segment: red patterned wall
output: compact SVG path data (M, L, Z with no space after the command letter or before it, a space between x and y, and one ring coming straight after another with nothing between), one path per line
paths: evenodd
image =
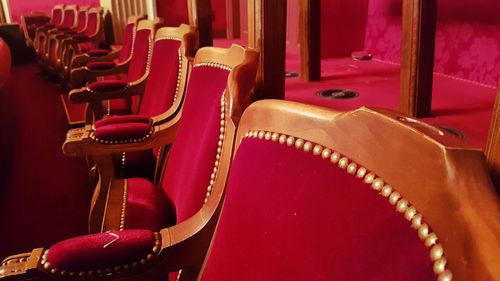
M469 80L496 86L500 72L500 0L438 0L438 20L436 36L435 66L434 71ZM394 62L400 62L401 18L401 0L370 0L368 11L368 17L365 41L365 49L373 53L376 58Z

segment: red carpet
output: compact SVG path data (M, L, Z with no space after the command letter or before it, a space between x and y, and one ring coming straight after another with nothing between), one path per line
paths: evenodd
M13 66L9 80L0 91L0 121L2 129L0 152L1 157L0 172L0 220L2 224L0 235L0 259L12 254L28 251L35 247L50 246L57 241L87 232L87 218L91 191L88 184L85 159L65 157L60 149L68 127L64 111L60 99L61 90L57 88L55 83L48 80L39 73L39 68L35 65Z

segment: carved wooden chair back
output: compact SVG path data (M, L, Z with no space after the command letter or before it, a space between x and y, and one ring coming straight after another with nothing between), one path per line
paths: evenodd
M395 112L363 108L348 112L339 112L292 102L266 100L255 103L247 109L238 128L235 151L227 186L225 201L203 275L199 280L459 280L498 280L500 276L499 200L489 178L482 152L468 147L459 139L444 131Z

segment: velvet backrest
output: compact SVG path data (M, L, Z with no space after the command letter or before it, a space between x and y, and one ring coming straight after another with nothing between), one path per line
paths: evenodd
M136 32L136 37L132 51L132 55L131 57L130 64L127 76L127 82L131 82L135 81L139 79L143 76L147 69L148 59L150 52L152 41L152 35L150 29L141 29Z
M172 200L175 206L178 224L179 223L192 216L202 207L210 181L216 159L221 123L221 98L226 88L229 70L217 65L213 66L199 64L194 66L190 75L180 122L177 131L175 141L170 150L161 186Z
M159 115L167 110L172 106L177 95L177 89L178 79L180 79L182 54L180 49L181 41L176 39L163 38L155 41L151 63L150 72L140 107L139 114L149 116Z
M86 36L92 36L98 33L99 32L100 24L100 15L98 11L99 10L92 10L88 12L87 20L87 24L85 29L84 32Z
M70 28L74 26L77 18L77 9L75 5L69 5L64 8L63 17L63 19L61 25L58 27L63 28Z
M50 24L51 24L55 26L62 24L63 16L63 7L62 5L58 5L57 7L56 5L52 11L52 15L51 17Z
M500 276L498 251L500 243L497 233L500 214L499 201L490 180L482 152L471 148L450 134L395 112L362 108L351 112L343 113L297 103L267 100L254 103L242 117L235 142L236 150L228 180L223 208L201 280L354 280L497 280Z
M89 7L85 6L86 7L80 7L79 12L78 10L77 25L77 32L82 32L84 31L87 24L88 14Z
M129 58L134 40L136 30L136 24L137 23L133 22L132 23L128 23L125 28L125 30L123 34L123 44L121 49L119 58L119 62L123 62Z

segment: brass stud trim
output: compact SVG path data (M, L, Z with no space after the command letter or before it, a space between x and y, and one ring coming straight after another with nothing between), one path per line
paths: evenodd
M213 170L211 174L209 183L204 201L204 203L207 203L210 196L212 192L217 176L217 172L219 168L220 160L222 156L223 147L224 143L226 129L225 128L226 120L225 122L226 114L226 108L225 110L226 104L225 99L226 91L224 91L221 97L221 116L220 114L221 121L219 122L220 126L219 131L220 132L219 136L219 140L217 146L216 158L214 162L214 166ZM268 140L271 140L271 134L269 134Z
M444 250L442 246L438 241L437 235L433 232L428 224L423 221L422 216L410 202L402 197L402 195L396 191L381 178L348 158L333 150L303 139L283 134L278 134L275 138L280 140L280 144L294 147L308 153L312 154L330 162L350 174L360 179L366 184L379 194L387 199L390 204L394 206L395 211L402 214L405 220L409 221L411 227L416 230L418 237L429 250L429 257L433 264L433 270L438 280L442 280L451 281L453 276L451 271L447 266L447 261L444 255ZM257 131L251 130L244 134L240 141L246 138L255 138L264 140L268 140L259 136L268 134L275 135L277 132Z
M212 62L201 62L194 65L193 64L193 68L205 66L221 69L228 71L231 71L232 69L232 67L223 64Z
M152 136L154 132L154 127L151 127L150 131L143 137L135 139L129 139L113 141L105 140L95 137L94 133L93 131L90 135L90 139L96 142L103 144L107 144L112 145L121 144L134 143L141 142L146 140Z

